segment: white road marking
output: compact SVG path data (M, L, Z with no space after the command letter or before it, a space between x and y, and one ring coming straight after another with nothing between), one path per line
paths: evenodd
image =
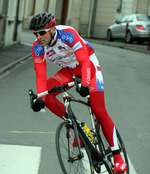
M82 161L84 167L86 171L86 174L90 174L91 173L90 168L88 157L85 149L83 147L82 150L84 157Z
M137 172L136 172L134 167L133 164L132 164L130 159L128 155L129 166L130 174L137 174Z
M12 145L0 145L0 174L38 174L38 171L40 162L41 152L41 147L26 146Z

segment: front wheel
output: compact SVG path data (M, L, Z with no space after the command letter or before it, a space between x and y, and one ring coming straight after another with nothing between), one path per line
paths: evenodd
M81 148L82 156L79 152L79 148L78 147L74 147L73 144L75 136L74 130L72 128L67 121L61 123L60 124L57 129L56 134L56 149L59 162L62 170L64 174L94 174L94 169L92 163L91 154L83 140L81 136L81 138L82 144L83 142L83 147Z

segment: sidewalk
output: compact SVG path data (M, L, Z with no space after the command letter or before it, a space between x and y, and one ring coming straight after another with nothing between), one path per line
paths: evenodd
M29 58L31 55L32 44L29 44L30 46L22 44L16 44L6 48L0 48L0 75L5 72L9 70L12 67L16 65L20 62ZM84 39L92 43L98 43L104 45L116 47L118 47L123 49L127 49L135 51L142 52L148 54L150 54L150 50L147 50L148 46L147 44L143 45L135 44L129 44L122 42L124 41L120 41L108 42L107 40L95 39L88 39L86 38ZM31 43L33 41L33 37L32 39L31 36L32 35L31 31L23 31L23 35L25 35L23 40L22 41L23 44L26 37L26 41L30 37L31 39ZM25 44L27 44L26 42Z
M31 57L31 51L32 47L21 44L15 44L6 48L0 48L0 75L5 72L9 70L12 67L16 65L20 62L30 57Z

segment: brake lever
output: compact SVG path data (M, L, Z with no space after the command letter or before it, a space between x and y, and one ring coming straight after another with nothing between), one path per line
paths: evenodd
M76 86L78 86L78 84L81 84L81 78L77 78L75 74L73 74L72 77Z
M79 93L81 86L81 79L76 77L76 75L74 73L72 77L73 79L76 87L76 91Z
M37 99L37 94L34 94L33 90L31 88L28 92L30 96L30 105L32 109L33 105L33 101Z

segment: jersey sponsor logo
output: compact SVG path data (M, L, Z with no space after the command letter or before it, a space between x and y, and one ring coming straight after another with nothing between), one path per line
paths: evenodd
M54 55L55 54L57 53L54 52L48 55L50 56L50 57Z
M66 50L66 48L61 46L60 46L57 48L61 51L59 52Z
M60 79L62 78L57 75L53 75L50 77L56 78L60 80L62 80Z
M88 85L90 82L90 68L87 68L87 78L86 81Z
M44 61L43 57L37 57L33 58L34 63L39 63Z
M46 55L50 57L54 55L55 54L56 54L54 50L49 50L51 51L46 52Z
M73 54L75 53L72 52L70 52L64 56L66 57L64 58L69 57ZM73 59L74 59L74 57L70 58ZM68 60L70 61L69 58Z
M94 90L94 87L90 87L89 90L90 91Z
M58 36L57 34L58 39L61 39L61 41L68 44L69 45L74 43L74 34L63 30L57 30L58 32Z
M33 49L34 54L37 56L42 56L44 53L44 47L42 47L38 42Z
M75 40L71 37L66 35L62 35L62 40L63 40L67 43L69 43L69 45L73 43L74 41Z

